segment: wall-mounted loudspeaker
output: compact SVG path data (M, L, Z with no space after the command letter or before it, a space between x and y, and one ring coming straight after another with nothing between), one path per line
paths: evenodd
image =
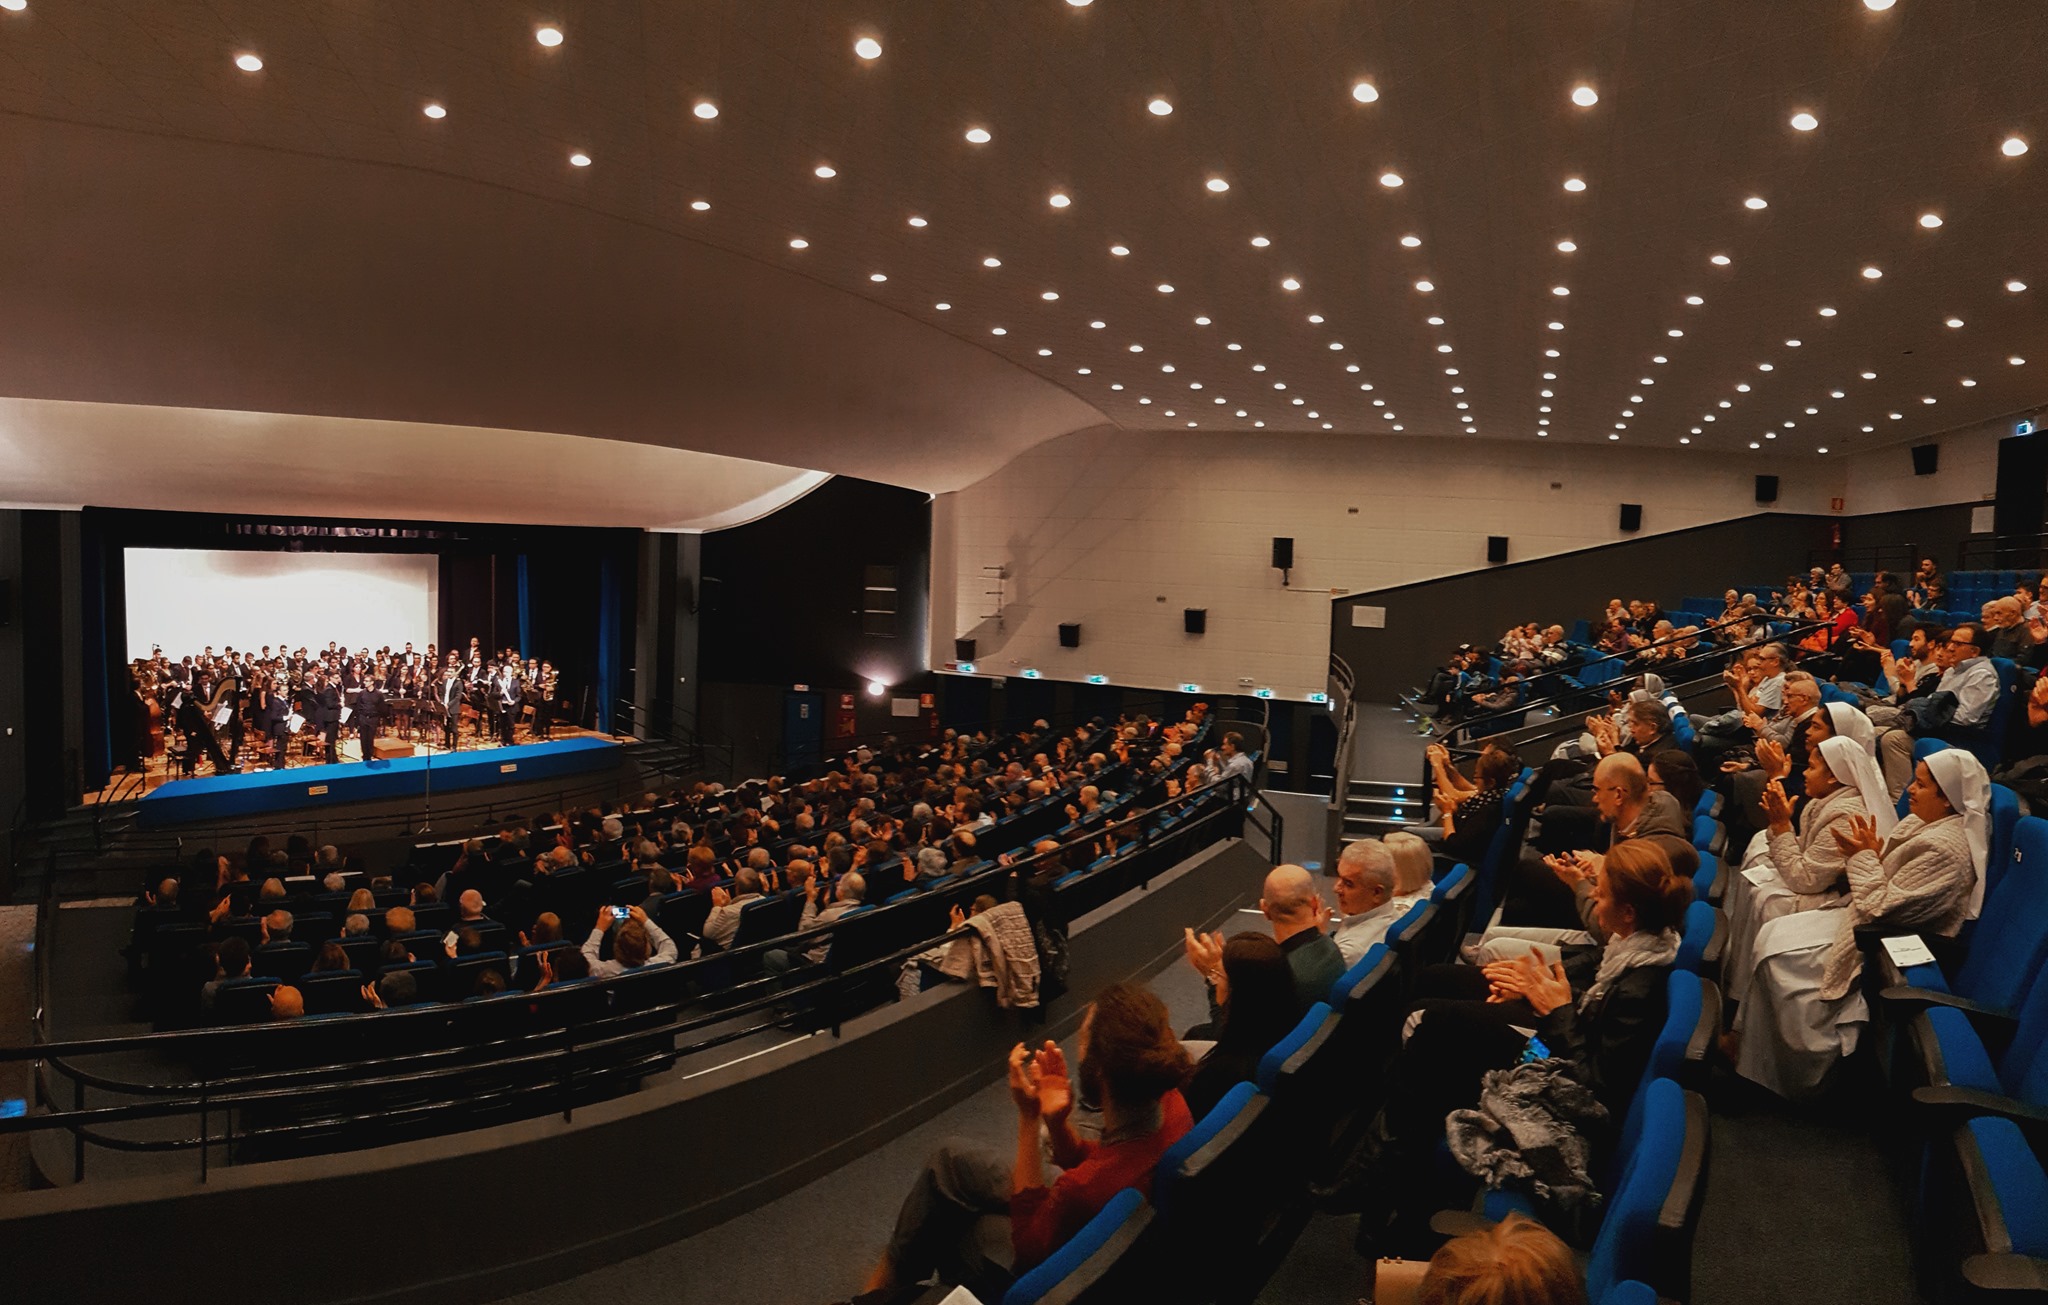
M976 660L976 640L963 638L955 640L955 662L970 663Z
M1758 503L1771 503L1776 501L1778 496L1779 478L1774 475L1756 475L1755 480L1755 498Z
M1272 537L1272 568L1290 570L1293 563L1293 552L1294 540L1290 537Z
M1077 623L1069 624L1059 624L1059 642L1062 647L1071 648L1078 647L1080 643L1081 626Z
M1502 563L1507 562L1509 537L1489 536L1487 542L1487 559L1489 563Z
M1929 443L1911 447L1911 452L1914 475L1925 476L1936 474L1938 467L1939 444Z
M1640 530L1642 522L1642 508L1640 504L1623 503L1620 507L1620 516L1619 527L1622 532L1631 532Z
M1204 634L1206 629L1206 609L1191 609L1184 609L1184 629L1187 634Z

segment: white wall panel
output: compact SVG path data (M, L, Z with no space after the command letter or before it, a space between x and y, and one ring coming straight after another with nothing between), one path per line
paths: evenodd
M125 552L129 659L148 657L156 644L174 659L212 648L260 649L264 645L321 650L331 641L355 648L401 647L410 641L421 651L434 640L438 617L438 557L428 554L332 553L129 548Z

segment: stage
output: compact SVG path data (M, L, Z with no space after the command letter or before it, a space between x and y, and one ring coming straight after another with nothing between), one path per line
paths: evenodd
M616 742L600 737L587 737L383 760L265 770L170 781L148 792L137 805L137 828L147 829L373 801L422 798L430 789L433 795L613 770L620 764L622 750Z

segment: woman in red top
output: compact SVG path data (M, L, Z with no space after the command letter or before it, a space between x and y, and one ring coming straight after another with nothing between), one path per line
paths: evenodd
M961 1143L944 1143L930 1158L900 1213L893 1237L865 1290L881 1291L923 1281L936 1270L946 1282L959 1282L977 1258L966 1254L979 1218L1008 1214L1016 1274L1035 1266L1073 1235L1121 1189L1131 1186L1149 1194L1152 1172L1164 1152L1193 1124L1179 1090L1193 1063L1173 1031L1163 1002L1144 988L1120 983L1103 991L1085 1013L1079 1033L1080 1083L1103 1110L1100 1141L1082 1139L1069 1122L1074 1096L1063 1054L1050 1040L1034 1053L1020 1042L1009 1059L1009 1084L1018 1112L1017 1144L1012 1164L983 1148ZM1050 1136L1053 1161L1064 1171L1048 1187L1043 1162L1045 1134Z

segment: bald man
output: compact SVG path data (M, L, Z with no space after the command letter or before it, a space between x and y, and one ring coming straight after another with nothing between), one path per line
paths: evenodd
M1288 864L1275 867L1265 878L1259 907L1272 926L1273 936L1286 956L1293 976L1297 998L1302 1009L1324 998L1345 969L1343 957L1335 942L1324 932L1329 913L1309 872L1299 865Z
M1546 858L1534 847L1524 847L1502 907L1501 924L1572 930L1583 927L1582 903L1591 893L1604 853L1618 843L1635 839L1648 839L1666 851L1675 873L1689 879L1698 869L1699 857L1690 840L1690 813L1681 811L1675 799L1662 790L1650 790L1644 764L1631 754L1618 752L1601 759L1593 772L1593 803L1606 834L1598 850L1577 848Z

